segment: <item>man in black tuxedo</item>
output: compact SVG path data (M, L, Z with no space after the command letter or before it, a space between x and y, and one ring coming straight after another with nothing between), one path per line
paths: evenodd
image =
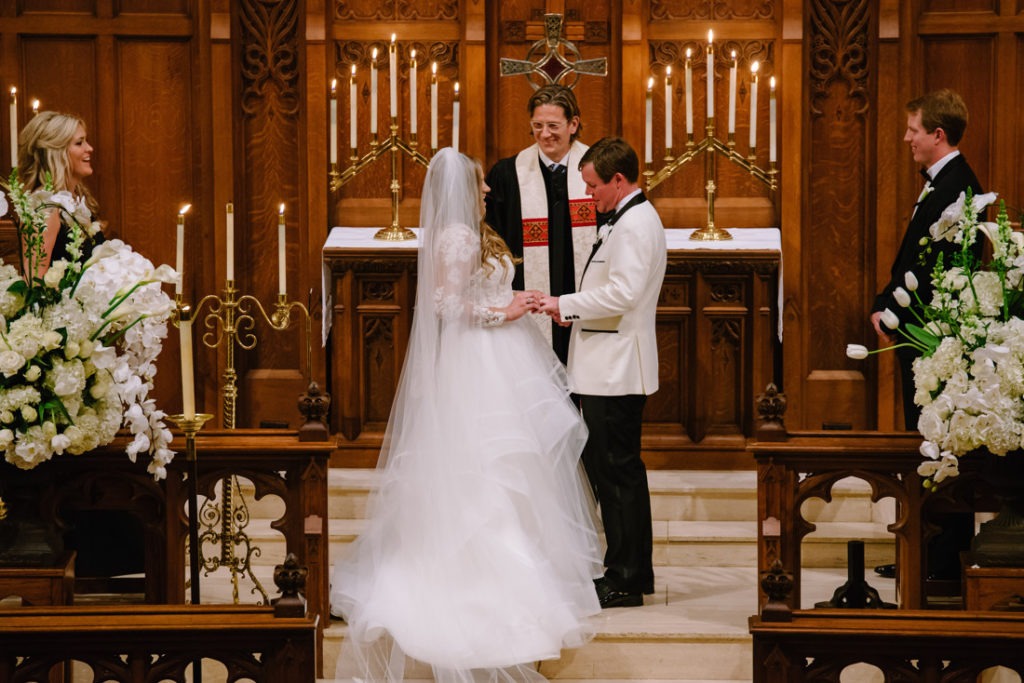
M881 318L886 308L897 315L901 326L917 322L909 310L899 306L892 294L897 287L904 287L906 272L913 272L919 284L917 292L925 304L931 303L932 293L931 274L940 253L946 265L960 246L948 241L936 242L926 241L927 247L921 245L922 238L928 237L931 225L937 221L945 208L957 200L960 194L970 188L976 196L983 192L979 181L958 148L968 120L967 108L961 96L948 88L926 94L907 103L907 129L903 139L908 143L926 181L913 211L909 225L891 270L890 280L876 297L870 319L877 333L890 342L898 342L893 332L882 325ZM973 534L973 516L958 513L938 521L944 530L930 541L928 564L930 576L949 579L960 578L959 551L968 548ZM912 363L919 354L913 347L895 349L901 374L902 396L906 430L916 430L921 408L914 403L915 386ZM887 576L889 565L875 569Z

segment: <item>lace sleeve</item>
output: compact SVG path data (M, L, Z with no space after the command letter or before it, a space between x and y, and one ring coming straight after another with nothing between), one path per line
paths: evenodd
M435 245L434 258L435 278L434 303L437 316L447 322L463 320L467 325L489 327L498 326L505 322L506 316L504 312L494 310L478 303L478 276L480 269L480 238L477 232L464 224L446 227L438 237Z

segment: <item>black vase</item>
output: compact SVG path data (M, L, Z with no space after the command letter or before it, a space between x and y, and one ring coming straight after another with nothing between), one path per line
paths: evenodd
M994 519L982 524L971 545L971 563L983 567L1024 567L1024 453L1015 451L1002 456L985 453L981 456L985 458L978 476L988 487L999 504L1000 510Z

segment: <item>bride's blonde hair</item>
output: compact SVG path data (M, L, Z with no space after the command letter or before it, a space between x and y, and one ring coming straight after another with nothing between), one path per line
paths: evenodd
M488 260L492 257L507 267L507 263L510 262L515 265L522 263L522 259L513 256L506 243L494 229L481 217L480 224L481 252L481 265L489 273L493 271L493 264ZM481 206L483 205L483 196L482 187L484 180L484 175L482 166L478 160L473 160L476 168L478 198Z
M68 151L79 126L85 128L84 120L76 116L52 111L43 111L33 117L19 134L18 165L19 178L27 190L31 191L43 187L45 174L50 174L54 191L72 191L76 196L84 198L89 209L95 214L98 208L96 201L84 184L80 182L73 186L70 157Z

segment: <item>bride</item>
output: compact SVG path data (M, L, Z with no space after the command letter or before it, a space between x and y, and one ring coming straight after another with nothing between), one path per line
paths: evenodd
M592 501L578 465L587 430L568 397L564 369L532 323L522 317L537 308L538 292L512 292L513 263L506 245L482 220L486 187L479 164L448 147L435 154L426 176L422 201L416 306L407 355L378 464L379 487L370 500L366 529L335 568L331 594L332 612L348 621L348 636L341 654L338 676L378 681L402 681L408 659L431 665L436 681L543 681L535 662L559 657L561 648L581 646L589 636L587 617L600 611L592 579L601 575L600 549L592 514Z

